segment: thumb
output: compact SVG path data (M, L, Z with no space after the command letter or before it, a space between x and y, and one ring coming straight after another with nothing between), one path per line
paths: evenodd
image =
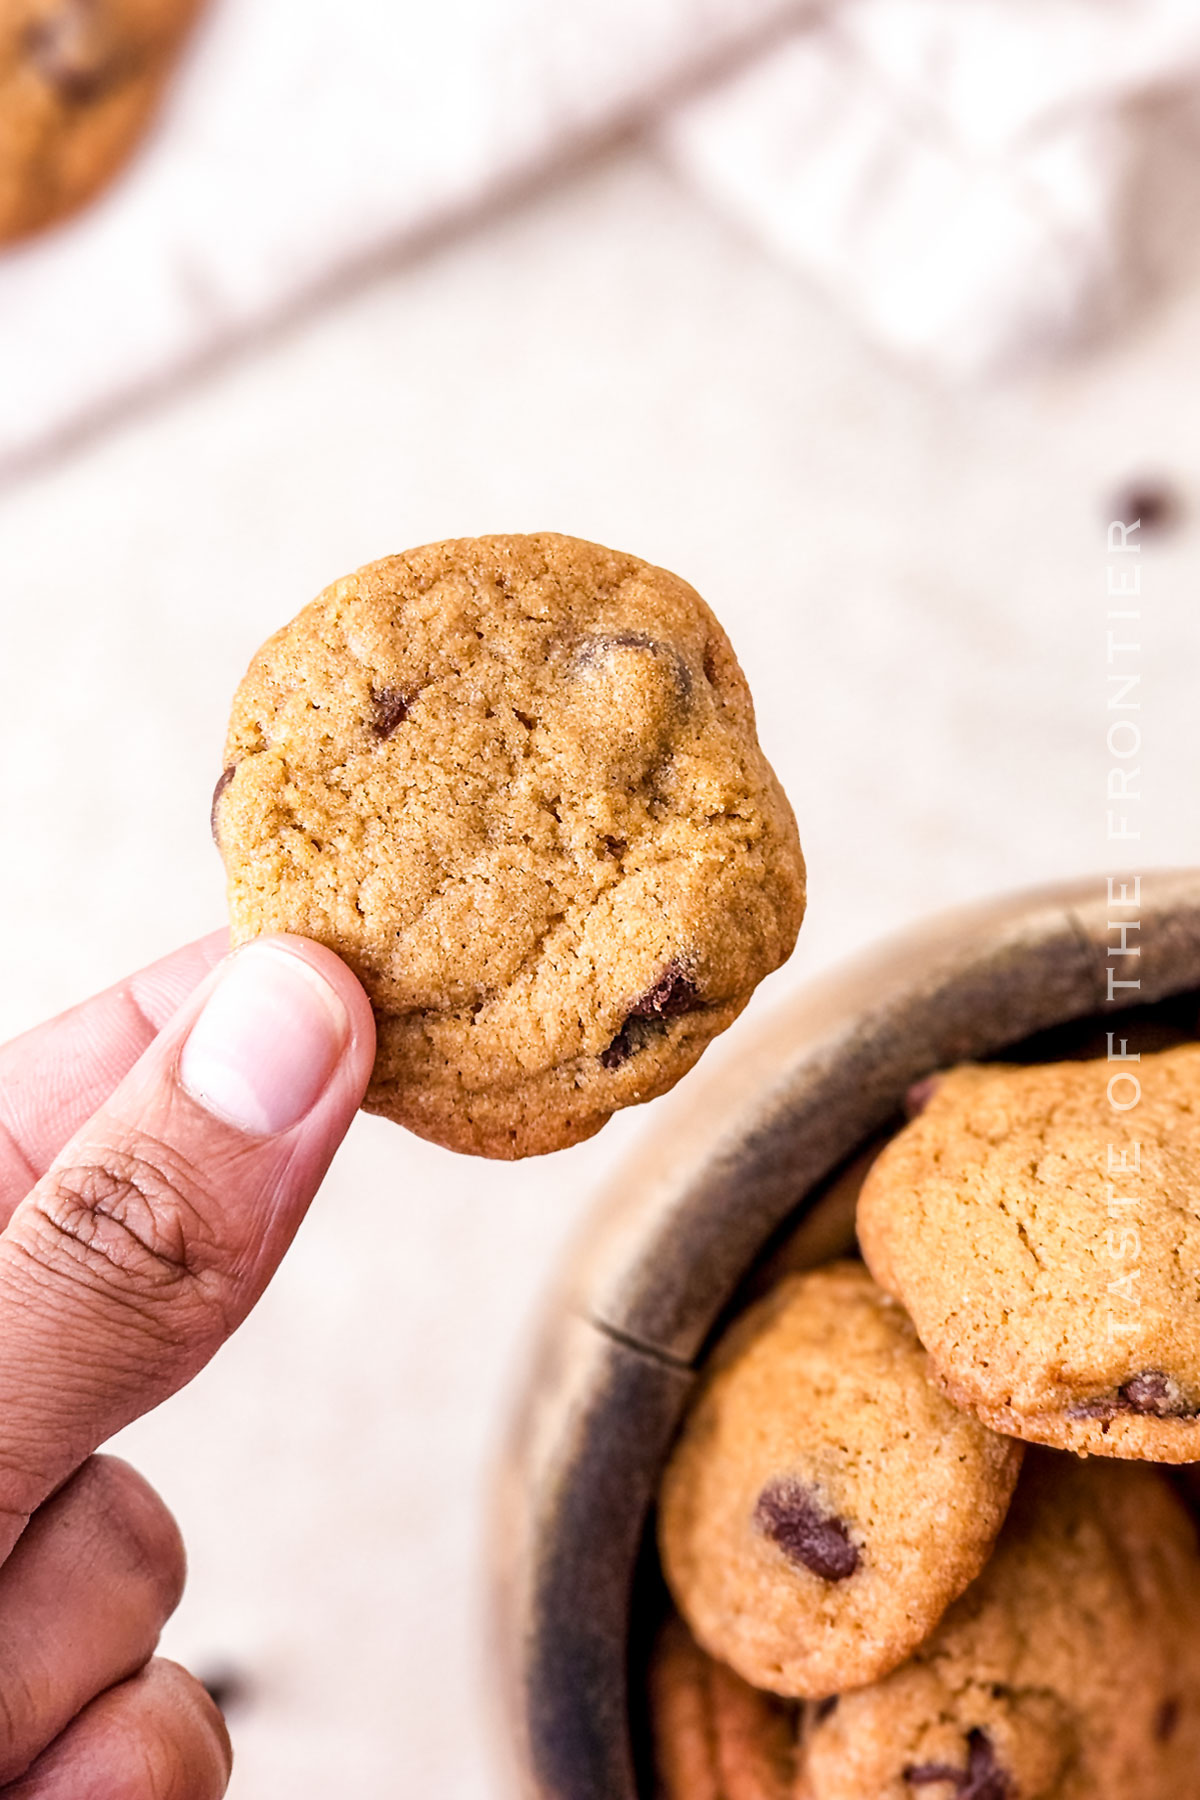
M103 1440L190 1380L251 1310L286 1250L363 1096L374 1057L374 1025L368 1001L354 977L332 952L302 938L258 939L224 960L167 1025L100 1111L80 1130L14 1213L0 1240L0 1559L30 1512Z

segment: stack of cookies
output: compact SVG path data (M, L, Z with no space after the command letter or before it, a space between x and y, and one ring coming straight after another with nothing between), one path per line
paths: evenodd
M1140 1059L1136 1106L1114 1107L1108 1060L959 1068L921 1085L909 1120L866 1171L856 1210L861 1256L786 1276L736 1321L712 1357L663 1479L659 1511L660 1558L678 1611L660 1636L650 1675L657 1775L663 1800L1192 1800L1200 1795L1200 1557L1193 1518L1167 1465L1200 1461L1200 1045L1187 1044Z

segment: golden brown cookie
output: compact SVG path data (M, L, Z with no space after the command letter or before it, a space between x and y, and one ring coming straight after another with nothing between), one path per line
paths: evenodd
M756 1690L704 1654L677 1617L665 1625L656 1646L649 1675L651 1723L659 1800L790 1800L795 1762L796 1709Z
M91 198L128 157L145 130L200 0L0 0L0 242L13 240L66 215Z
M668 1466L659 1495L659 1544L664 1571L677 1605L703 1647L757 1686L784 1695L820 1698L876 1679L906 1659L983 1566L1006 1512L1020 1461L1020 1449L951 1405L928 1376L927 1358L908 1319L857 1263L843 1262L789 1278L740 1320L719 1350Z
M863 1186L858 1215L862 1251L877 1280L906 1307L948 1393L995 1429L1062 1448L1169 1462L1200 1460L1200 1045L1185 1045L1124 1065L1103 1059L1032 1067L962 1067L939 1078L920 1114L884 1149Z
M1040 1451L1030 1454L992 1562L908 1663L879 1683L846 1696L805 1723L796 1800L1168 1800L1196 1800L1200 1793L1200 1571L1194 1526L1162 1474L1150 1468L1068 1458Z
M332 586L258 652L235 700L213 823L227 866L234 941L277 929L316 938L342 954L365 984L376 1011L379 1051L366 1106L452 1148L503 1158L549 1151L591 1136L618 1108L655 1097L675 1083L792 949L804 909L804 870L793 815L758 745L749 690L723 631L695 590L668 572L590 543L548 533L435 544L372 564Z

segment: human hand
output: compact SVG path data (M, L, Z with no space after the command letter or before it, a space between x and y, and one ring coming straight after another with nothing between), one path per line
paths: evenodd
M182 1589L185 1559L177 1528L162 1502L125 1462L91 1454L101 1442L189 1381L252 1309L282 1257L364 1093L374 1054L374 1023L363 990L334 954L302 938L259 939L222 963L225 935L195 944L0 1050L0 1800L214 1800L226 1790L231 1756L222 1719L203 1689L183 1669L151 1654Z

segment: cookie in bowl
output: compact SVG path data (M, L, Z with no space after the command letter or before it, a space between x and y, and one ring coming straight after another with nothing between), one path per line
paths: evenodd
M1022 1448L951 1405L931 1378L926 1355L908 1318L856 1262L844 1261L790 1277L739 1319L715 1354L666 1470L659 1494L658 1536L663 1571L677 1606L701 1645L754 1686L782 1695L818 1699L876 1680L909 1657L983 1567L1003 1521L1020 1465Z
M702 1651L677 1616L670 1617L656 1641L649 1672L649 1705L658 1800L793 1800L798 1708L754 1689Z
M1075 1459L1035 1450L1028 1459L992 1561L911 1660L888 1677L820 1709L808 1709L800 1741L794 1800L1165 1800L1195 1800L1200 1793L1200 1570L1194 1526L1162 1473L1144 1466Z
M1173 1463L1200 1460L1200 1045L1188 1043L1121 1065L1105 1058L1031 1066L965 1066L946 1072L930 1085L919 1114L883 1149L864 1183L857 1211L862 1252L877 1281L906 1308L948 1394L994 1429L1065 1450Z
M805 908L804 866L792 811L758 744L751 695L725 634L700 596L680 578L631 556L551 533L442 542L374 563L332 586L259 651L236 695L213 811L214 831L225 861L234 942L277 930L311 936L339 952L363 982L375 1008L379 1049L366 1106L454 1149L505 1159L554 1150L590 1136L618 1109L669 1089L745 1006L758 983L791 953Z

